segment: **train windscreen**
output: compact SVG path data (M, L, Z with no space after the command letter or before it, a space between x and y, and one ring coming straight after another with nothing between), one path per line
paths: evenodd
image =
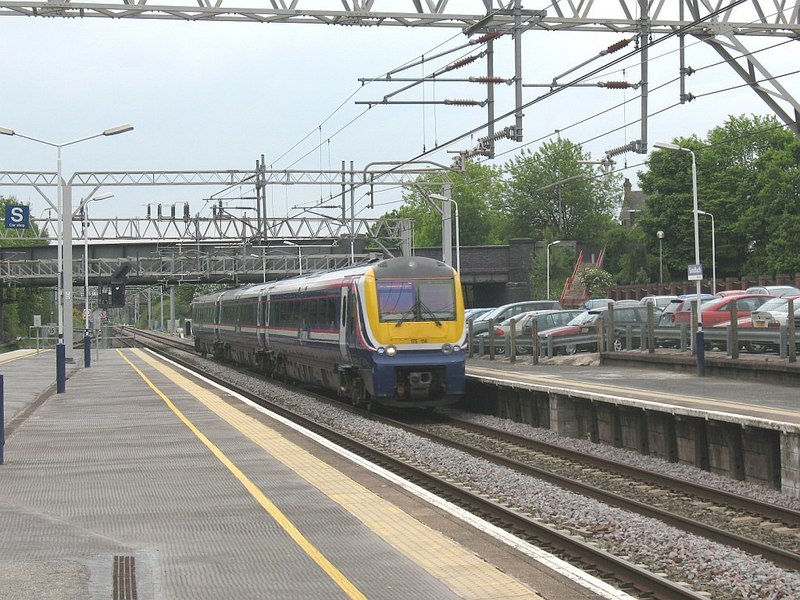
M456 317L456 304L453 280L444 279L419 279L406 281L390 280L376 281L377 288L380 320L386 322L429 321L454 321Z

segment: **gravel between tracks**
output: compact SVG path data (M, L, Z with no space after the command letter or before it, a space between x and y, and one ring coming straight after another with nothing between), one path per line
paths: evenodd
M800 598L800 574L784 570L767 561L681 531L655 520L614 508L498 466L488 464L459 451L446 448L411 434L351 414L334 406L319 402L299 392L287 391L255 377L238 373L232 376L236 383L258 394L263 394L311 418L383 447L464 483L490 497L499 498L547 523L583 535L609 551L643 565L676 581L683 581L716 599L742 598L751 599ZM592 452L661 472L673 474L768 501L796 508L800 503L777 492L730 480L682 465L677 465L626 451L579 440L561 438L548 431L491 417L456 411L460 417L582 450L590 448ZM230 379L232 370L203 360L202 367L205 371L225 373Z

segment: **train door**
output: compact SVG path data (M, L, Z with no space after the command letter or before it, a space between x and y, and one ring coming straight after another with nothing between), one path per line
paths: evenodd
M341 290L339 338L339 344L341 359L348 362L349 358L347 347L347 333L350 321L349 290L347 287L342 287Z
M214 341L215 343L219 342L221 338L220 334L221 314L221 303L222 293L215 298L213 308L213 319L212 324Z
M234 325L235 337L238 338L241 333L241 317L240 319L242 301L241 298L237 298L233 305L234 313Z
M257 318L258 330L258 345L261 350L265 349L267 345L267 321L268 313L267 309L268 303L268 294L264 293L263 295L259 295L258 300L258 314Z

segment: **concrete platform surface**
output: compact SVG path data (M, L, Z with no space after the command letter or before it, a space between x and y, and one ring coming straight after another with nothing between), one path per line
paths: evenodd
M9 413L3 421L18 423L5 445L5 464L0 467L0 597L17 599L153 599L374 598L378 599L541 598L534 588L500 571L477 555L370 491L281 434L278 428L256 410L238 406L222 391L203 384L139 350L108 350L88 369L71 369L64 394L51 394L44 402L35 399L54 382L53 353L0 364L5 375Z
M509 380L527 388L569 393L573 391L581 396L621 404L644 406L648 403L664 407L663 410L697 416L707 413L709 417L724 414L727 420L745 425L763 426L769 424L776 429L800 430L800 389L796 385L778 382L735 380L725 377L710 376L700 377L693 373L677 372L643 366L620 366L600 365L596 355L584 353L545 364L533 365L529 356L512 363L507 359L472 358L467 361L467 376L484 381Z

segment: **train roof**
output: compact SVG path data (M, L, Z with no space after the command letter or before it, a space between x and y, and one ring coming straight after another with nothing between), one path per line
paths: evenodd
M307 275L299 276L217 292L198 297L194 301L209 301L217 299L224 294L225 300L260 296L267 292L296 291L319 287L326 287L333 283L361 276L371 268L377 279L392 279L412 277L452 277L453 269L442 261L425 257L410 256L390 258L367 262L336 270L315 272Z

